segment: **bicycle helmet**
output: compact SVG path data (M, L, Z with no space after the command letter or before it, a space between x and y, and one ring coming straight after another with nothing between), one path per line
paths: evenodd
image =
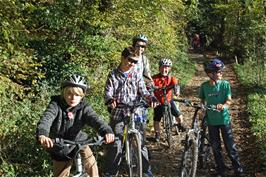
M73 74L75 75L68 76L61 84L61 87L62 89L68 86L74 86L82 88L84 91L85 93L88 88L88 85L87 85L85 77L81 76L77 74Z
M209 63L205 63L204 66L204 71L207 73L214 72L223 71L223 70L225 67L224 63L220 60L217 58L212 59Z
M159 67L164 66L172 67L172 63L171 59L164 58L160 60L159 63Z
M148 43L148 39L145 35L141 34L138 35L133 38L133 45L134 47L137 42L138 41L142 41L146 43L147 44Z

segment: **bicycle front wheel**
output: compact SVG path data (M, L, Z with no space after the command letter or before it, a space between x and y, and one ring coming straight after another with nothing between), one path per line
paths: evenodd
M199 153L199 167L205 169L207 168L208 164L211 160L211 146L209 142L209 139L207 134L204 133L206 132L202 132L202 135L200 140Z
M172 131L172 115L169 111L168 109L164 114L163 119L164 123L164 127L166 136L166 140L168 144L169 148L170 148L173 142Z
M135 133L130 133L128 137L128 147L127 151L128 155L129 175L129 177L142 177L142 163L141 146L141 140L139 135Z
M197 166L198 158L198 148L197 141L193 140L195 139L189 139L187 136L186 138L186 142L185 149L183 153L181 164L180 173L180 177L195 177L196 175Z

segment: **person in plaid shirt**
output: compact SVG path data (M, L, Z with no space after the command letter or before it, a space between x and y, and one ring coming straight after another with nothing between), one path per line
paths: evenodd
M121 161L122 155L121 140L123 136L124 124L124 119L128 112L127 108L121 108L116 106L119 104L126 104L132 102L138 102L143 98L152 106L150 107L155 107L157 103L154 101L154 97L147 91L143 78L138 76L138 73L135 72L134 67L137 63L139 59L139 53L132 47L128 47L123 50L119 67L110 72L107 79L105 89L105 102L108 107L111 114L110 117L110 124L115 134L119 139L113 144L109 146L107 150L105 176L117 175ZM142 136L142 147L143 171L147 176L152 177L151 168L149 162L148 151L144 143L143 139L144 131L143 122L146 122L146 117L143 117L144 114L139 112L137 107L136 113L138 118L139 115L141 117L137 123L136 121L136 127L140 132Z

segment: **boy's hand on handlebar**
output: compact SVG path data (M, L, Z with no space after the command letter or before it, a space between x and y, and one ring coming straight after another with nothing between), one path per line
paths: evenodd
M114 99L110 99L106 104L109 108L114 109L117 105L117 101Z
M151 105L149 105L153 108L157 107L159 104L158 102L151 102Z
M153 108L157 107L160 103L159 102L156 97L152 96L150 99L150 106Z
M217 103L216 108L218 111L222 111L224 109L224 105L222 104L218 104Z
M111 133L107 133L109 134L105 134L105 143L108 144L114 142L114 139L115 135Z
M52 148L54 144L53 143L52 139L50 139L50 138L43 135L40 135L38 138L39 141L41 145L45 148Z
M117 102L114 100L111 104L111 108L113 109L117 106Z

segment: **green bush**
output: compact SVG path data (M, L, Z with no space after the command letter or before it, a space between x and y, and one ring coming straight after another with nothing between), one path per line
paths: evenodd
M47 162L44 160L47 159L47 155L44 151L36 142L35 134L36 124L39 119L41 114L44 110L49 100L51 88L47 87L42 87L40 93L22 101L16 101L16 99L9 99L10 97L12 98L12 94L5 96L2 95L1 100L6 104L2 104L0 111L1 116L0 121L0 135L1 139L0 144L1 149L0 154L1 158L0 165L0 174L3 174L7 176L47 176L50 172L47 168ZM5 93L8 93L8 90L4 90Z
M247 108L248 106L248 111L250 115L249 117L252 124L252 132L256 135L258 144L260 145L261 149L261 159L262 157L264 171L266 171L266 145L265 147L266 141L266 107L265 109L266 101L266 94L265 92L263 93L255 93L248 96L248 103Z
M266 107L265 109L266 101L266 94L260 93L255 93L248 96L248 111L250 114L250 120L252 123L252 129L254 133L259 139L261 142L266 143L266 121L265 116L266 118Z
M266 87L266 74L265 70L266 68L265 61L261 61L261 62L251 59L249 59L242 65L239 64L234 66L238 74L242 84L250 86L253 86Z

